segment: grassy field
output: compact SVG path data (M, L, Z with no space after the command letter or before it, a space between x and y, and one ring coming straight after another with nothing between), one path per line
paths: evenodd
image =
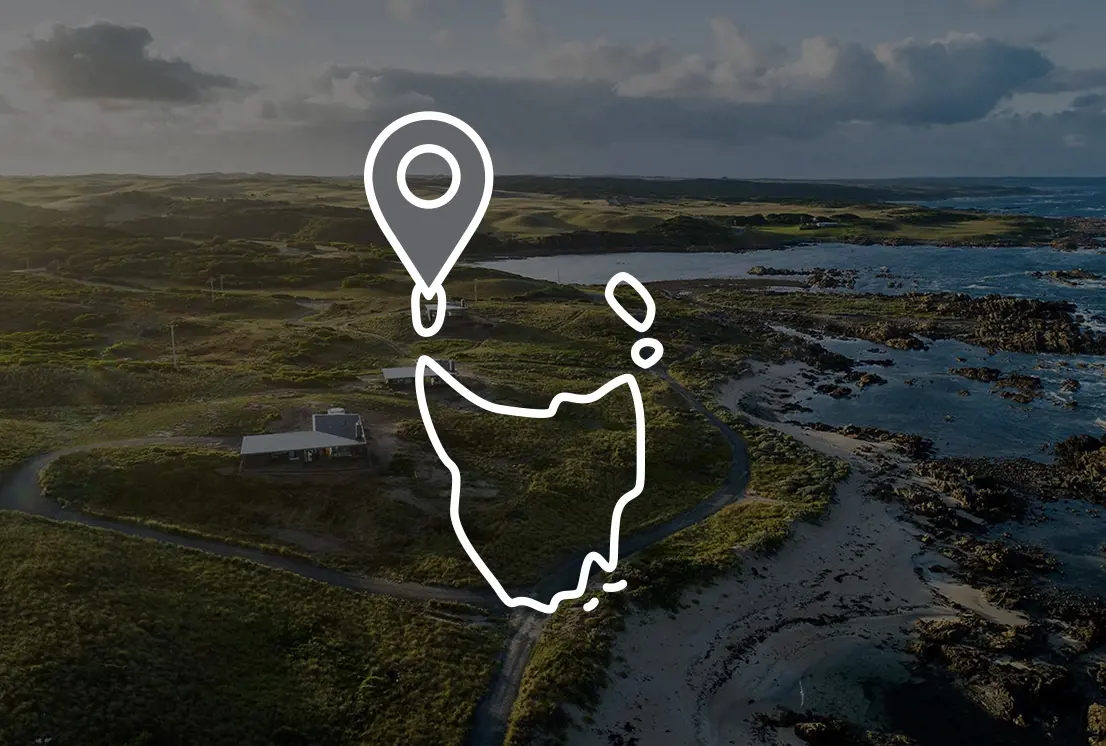
M448 519L448 480L436 462L414 411L408 409L397 427L399 448L385 469L324 479L264 478L238 474L236 454L177 447L103 449L61 457L47 468L40 479L47 495L71 507L104 516L151 522L161 526L254 544L278 546L315 557L326 564L400 578L455 585L482 582L457 543ZM628 395L612 394L599 406L571 408L553 421L535 421L458 409L456 397L447 397L433 413L447 449L463 468L462 518L478 551L506 583L531 584L562 555L582 546L603 544L615 499L633 485L632 406ZM633 532L682 512L713 492L728 470L728 451L718 435L695 414L678 409L666 387L642 375L648 410L647 489L624 513L624 531ZM510 390L515 400L537 395L526 388ZM503 387L498 387L496 401L504 399Z
M203 199L250 200L337 206L363 206L363 187L360 179L258 174L207 174L182 177L104 174L60 177L9 177L0 181L0 200L15 201L20 209L0 213L0 218L12 213L26 214L28 206L61 210L79 210L90 204L114 205L119 213L158 213L180 201ZM941 199L969 195L975 190L989 194L1007 188L991 185L976 187L946 183L897 181L847 182L748 181L731 179L657 180L611 177L567 178L497 174L496 197L539 194L555 197L605 201L609 197L656 202L678 203L693 200L709 200L724 204L785 202L791 204L821 201L839 204ZM442 191L444 182L440 179L416 179L412 187L418 193L425 189Z
M466 491L462 490L462 518L477 549L495 572L515 582L529 582L539 568L548 568L556 558L579 547L584 536L587 546L604 546L614 501L633 486L634 457L632 407L628 394L612 394L596 405L573 407L555 420L526 420L451 409L434 414L445 446L466 474L475 473L498 484L502 500L476 499L474 507L465 508ZM706 498L720 485L729 468L729 452L720 436L700 417L678 407L671 393L658 382L638 376L647 402L646 491L627 506L623 516L623 535L663 521Z
M101 516L148 523L163 528L306 555L333 566L374 574L414 578L429 572L418 568L437 568L431 579L441 582L475 580L475 571L469 568L453 536L437 493L419 489L410 479L385 475L305 481L288 478L238 477L236 453L189 448L156 446L144 448L103 449L66 456L51 464L39 478L45 494L71 508Z
M553 614L543 630L524 675L505 739L505 746L551 746L562 743L563 734L573 723L572 711L587 711L595 707L608 676L607 670L612 662L612 650L628 609L625 596L597 593L601 603L590 613L577 606L565 606Z
M0 473L7 471L26 459L38 454L52 450L68 441L68 432L63 422L51 422L11 419L0 419Z
M857 185L721 181L670 183L602 179L568 180L501 177L481 231L501 238L534 239L579 231L623 233L650 231L677 217L704 218L723 222L757 215L780 216L781 223L755 226L756 243L769 244L773 238L813 240L936 242L978 239L987 242L1023 237L1048 242L1051 223L1010 216L990 217L951 211L918 211L890 201L946 197L957 188L914 184ZM354 180L239 175L232 177L193 177L186 180L127 176L76 177L44 179L5 179L0 184L0 221L16 218L40 227L67 221L169 237L192 236L210 245L213 236L230 243L214 244L221 254L211 254L201 267L191 255L177 267L187 274L219 262L221 272L232 273L238 265L291 262L285 282L297 282L320 267L308 267L317 258L279 256L276 245L257 244L274 238L310 245L327 244L336 247L384 242L367 213L362 185ZM801 214L819 216L850 215L857 219L851 225L801 232L794 218ZM372 257L349 255L329 258L336 270L372 272ZM106 272L117 258L99 262L96 273ZM166 279L168 272L160 271L145 276ZM435 187L421 187L426 194L435 193ZM137 275L130 257L131 275Z
M118 227L9 225L0 258L17 264L30 251L60 257L50 273L0 273L0 425L13 435L1 456L6 469L32 455L66 445L155 436L236 436L309 427L310 413L339 405L364 416L381 456L381 472L330 483L271 484L237 476L231 456L153 449L72 455L55 463L45 477L51 495L91 512L306 554L332 565L400 578L450 584L482 582L459 548L448 520L448 480L427 442L412 393L383 388L380 367L410 364L422 353L458 360L465 382L490 400L543 406L560 391L590 391L628 368L633 333L606 309L575 289L473 268L456 268L446 288L451 295L479 299L470 318L452 320L430 341L411 330L408 306L409 284L398 261L382 259L377 248L347 248L307 265L261 241L217 242L126 233ZM475 412L458 396L440 389L434 393L435 420L464 471L463 516L478 549L512 583L529 584L568 551L604 543L612 505L632 484L632 406L624 390L586 408L568 408L553 421L530 421ZM648 489L624 516L628 532L668 519L712 493L726 473L728 453L719 435L651 376L640 375L650 429ZM175 216L194 207L150 198L144 203ZM166 470L181 489L156 489ZM222 251L244 267L218 265ZM68 215L85 215L86 204L71 203ZM247 211L244 231L261 224ZM61 232L53 241L39 241L54 228ZM222 292L206 279L225 279ZM109 203L135 198L129 191ZM248 288L238 279L248 269Z
M9 467L24 457L62 445L161 435L235 436L307 426L311 412L339 405L362 413L388 444L384 472L332 484L271 485L236 476L230 456L195 458L186 451L134 451L72 456L55 463L47 477L52 494L92 512L307 554L327 564L400 578L458 585L482 582L455 542L448 520L448 481L429 447L410 392L386 391L378 378L381 366L409 364L421 353L456 359L467 384L492 401L543 407L556 392L592 390L629 367L628 352L635 335L606 309L574 289L471 268L457 268L447 288L451 295L478 298L471 318L453 319L430 341L411 331L403 270L366 249L376 272L337 280L329 269L306 277L293 295L280 286L209 292L200 287L154 284L136 293L130 277L112 277L115 287L87 286L76 276L0 273L8 313L0 323L0 391L6 392L2 423L14 434L4 458ZM475 412L456 395L436 390L433 409L448 450L463 467L462 516L475 546L507 583L529 584L566 552L604 542L612 505L632 484L632 411L626 391L616 392L591 407L567 408L553 421L529 421ZM648 408L647 490L624 513L624 531L631 532L665 520L710 495L725 476L729 453L718 434L650 375L638 375ZM675 366L716 338L712 353L756 354L774 349L772 334L719 323L708 315L665 299L657 326ZM131 249L110 239L100 251L114 267ZM186 492L153 489L163 468L173 472ZM256 264L250 284L262 287L278 268ZM185 245L173 262L187 264L193 251L203 261L210 248ZM74 485L94 485L82 498ZM141 271L156 277L157 261Z
M476 702L483 693L502 634L499 629L468 626L438 619L428 606L360 595L324 586L254 565L176 550L106 532L0 513L0 636L0 742L18 744L45 742L111 746L163 743L248 744L462 744Z

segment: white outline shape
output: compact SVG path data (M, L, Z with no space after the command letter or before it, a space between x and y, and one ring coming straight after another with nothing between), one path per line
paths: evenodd
M457 117L437 111L421 111L403 116L388 125L375 139L367 155L364 171L364 180L366 195L374 217L391 246L415 282L415 289L429 300L434 296L480 225L492 197L494 174L492 160L486 144L472 127ZM455 127L465 134L476 147L481 157L484 168L484 190L472 220L437 274L429 285L425 282L382 213L376 199L372 176L373 168L380 150L387 139L402 127L421 121L438 121ZM414 329L422 336L427 337L420 324L413 319Z
M656 314L656 307L652 297L641 282L627 272L618 272L608 282L605 289L605 297L609 305L624 322L640 333L646 333L654 322ZM635 318L624 309L615 296L614 292L616 287L623 282L629 285L639 294L646 306L646 315L644 320L640 321Z
M458 162L451 152L441 146L433 144L423 144L413 148L404 155L397 168L397 185L401 193L408 202L414 206L423 209L435 209L444 205L451 201L460 188L460 167ZM423 199L414 194L410 189L407 183L407 172L412 161L419 156L428 154L436 155L445 160L450 169L451 177L450 185L444 194L434 199Z
M645 337L638 340L634 343L631 349L631 358L635 364L644 369L651 368L663 355L664 349L662 344L654 338ZM650 357L646 358L641 358L641 348L649 346L655 348L655 352Z
M642 396L634 374L628 373L618 376L589 394L558 393L545 409L516 407L489 402L468 389L432 358L424 355L419 358L416 368L416 389L419 408L425 428L437 455L452 476L450 518L457 537L466 553L502 602L509 607L524 606L548 614L553 613L562 601L579 598L584 595L592 564L597 565L609 574L617 565L621 515L626 505L643 492L645 479L645 417ZM553 418L563 402L589 404L601 399L619 386L627 385L633 399L635 415L636 466L634 487L617 501L612 513L608 558L597 552L589 552L583 560L577 586L574 590L557 592L548 603L542 603L531 598L510 596L484 562L467 537L459 517L461 477L458 467L450 458L442 445L429 412L425 391L425 373L427 368L464 398L481 409L496 414L541 419Z
M594 597L582 606L585 612L590 612L597 608L599 601L598 597Z
M609 593L618 592L624 590L628 585L627 581L625 579L611 583L605 583L602 587L605 592Z
M443 287L439 286L433 289L436 299L436 311L435 318L430 327L422 327L422 317L421 312L422 302L422 294L417 286L412 290L411 299L411 305L412 323L415 330L422 337L430 337L436 334L443 326L446 316L447 298Z

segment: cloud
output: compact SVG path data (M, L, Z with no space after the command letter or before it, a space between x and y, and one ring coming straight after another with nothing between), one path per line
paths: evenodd
M1075 71L1059 69L1037 49L970 34L955 34L933 41L911 40L869 48L824 37L809 38L801 44L798 56L789 60L778 46L757 44L729 21L714 21L716 54L711 57L681 54L660 41L628 46L604 41L567 43L549 54L542 65L547 75L608 84L619 97L713 100L732 103L734 114L755 108L787 110L824 125L853 121L918 125L947 124L976 120L990 113L1000 102L1019 92L1075 91L1106 82L1105 70Z
M18 112L17 111L4 96L0 96L0 115L10 114L14 114Z
M144 27L119 25L108 22L99 22L79 27L55 25L49 37L34 39L12 54L30 73L36 85L59 99L109 102L140 101L180 104L194 104L206 100L217 90L243 87L238 80L227 76L202 72L183 59L158 57L150 51L153 35Z
M1021 33L1007 37L1010 42L1016 44L1039 46L1051 45L1078 30L1078 25L1071 22L1042 27L1030 32Z
M273 33L283 34L294 28L303 18L304 8L300 0L200 0L212 4L230 20L240 25L256 30Z
M995 12L1007 10L1014 8L1019 2L1019 0L960 0L965 6L973 10L988 12Z
M1051 115L995 116L960 124L922 127L851 122L805 129L784 128L776 135L761 130L748 137L727 118L681 118L692 112L681 104L665 121L654 123L629 111L611 124L600 112L591 123L580 113L528 130L510 126L522 122L513 109L498 124L490 114L478 117L459 111L480 130L489 144L497 173L552 173L789 178L871 178L897 176L1096 175L1106 168L1106 112L1089 105ZM178 170L257 171L357 175L375 133L392 115L366 109L358 116L313 121L307 118L290 129L282 119L270 119L270 129L197 134L195 127L176 147ZM561 102L551 100L549 108L532 114L525 122L535 122ZM389 104L394 112L405 108L384 98L377 105Z
M435 73L334 64L294 92L256 94L232 127L259 127L274 153L295 150L297 157L332 172L351 172L377 132L396 117L428 107L450 112L473 124L489 144L499 167L528 171L700 174L741 174L744 167L791 176L925 172L927 161L896 150L895 142L924 143L933 150L934 173L954 173L958 163L976 173L986 172L982 164L1028 164L1033 155L1000 147L999 137L1024 149L1041 142L1040 152L1062 160L1078 141L1088 158L1106 147L1106 119L1087 95L1106 79L1102 70L1067 70L1030 46L969 34L953 34L937 40L908 40L871 47L821 37L806 40L795 53L754 38L726 19L712 22L714 45L700 54L685 54L660 41L624 45L603 40L565 44L542 52L537 76L517 77ZM1003 103L1039 91L1073 94L1079 104L1050 117L1016 116ZM882 153L850 168L855 153ZM947 151L936 152L943 137L951 143ZM845 147L845 152L823 152L826 147Z
M1082 94L1076 98L1071 102L1070 110L1091 109L1097 109L1102 114L1106 109L1106 95L1099 93Z
M522 78L500 78L463 74L441 74L400 70L334 66L317 79L311 91L264 103L271 120L328 138L354 137L359 143L395 118L412 111L433 108L453 113L473 125L489 143L516 146L602 145L631 137L674 136L726 141L741 138L740 126L751 123L755 132L780 131L803 135L805 121L773 107L747 106L707 98L683 100L675 104L668 99L620 96L603 82Z
M539 77L498 77L333 65L298 91L281 95L259 94L249 101L247 113L236 118L236 127L256 116L266 131L291 130L302 139L313 137L359 149L387 122L410 111L432 108L450 112L470 122L492 146L515 148L609 147L630 141L678 140L734 147L781 139L809 140L857 123L889 127L939 127L980 121L1000 110L1000 105L1023 92L1080 93L1106 83L1106 70L1071 71L1057 66L1035 48L969 34L955 34L931 41L909 40L872 48L822 37L805 40L796 54L789 56L782 47L753 40L728 20L713 22L714 53L687 55L659 41L631 45L602 41L563 44L543 57Z
M1074 92L1097 88L1106 87L1106 68L1101 68L1078 70L1072 70L1061 68L1053 68L1048 74L1028 83L1023 90L1032 93L1061 93Z
M410 20L416 17L422 8L423 3L419 0L387 0L387 7L389 14L396 18L403 20Z
M447 11L455 10L459 3L455 0L377 0L390 17L401 21L408 22L417 20L436 19L440 20Z
M1106 165L1106 115L1096 89L1106 87L1106 71L1063 69L1030 45L969 34L953 34L934 40L911 39L872 47L821 37L805 40L794 52L758 39L726 19L711 22L713 44L692 55L660 41L627 44L601 40L535 47L538 57L533 75L506 77L334 64L300 80L284 77L278 86L234 98L211 95L237 81L196 70L190 63L153 56L149 32L106 24L78 29L59 28L50 38L23 49L24 65L38 68L39 84L62 98L153 100L199 104L185 107L136 107L110 113L85 103L79 118L59 114L51 119L86 136L70 135L66 165L91 162L113 144L133 163L143 154L156 163L180 163L182 170L210 169L356 173L376 132L399 115L430 108L451 112L472 124L490 145L498 171L610 172L685 175L869 176L916 173L986 173L1031 168L1054 172L1048 157L1079 172ZM1018 102L1044 93L1064 109L1049 116L1018 114ZM512 23L517 38L543 33L524 6ZM123 28L126 44L112 43L110 55L88 40L73 41L83 31L103 45ZM84 65L81 76L68 69L78 60ZM28 131L37 143L46 134Z
M489 143L497 173L553 173L790 178L873 178L894 176L1099 175L1106 167L1106 103L1089 97L1056 114L990 116L963 124L920 126L852 122L808 127L799 111L779 113L777 123L795 122L774 134L764 131L773 120L735 122L728 116L702 116L681 100L665 120L653 123L647 110L618 112L614 122L602 112L571 111L544 124L564 103L583 103L578 85L562 82L566 98L546 100L538 110L519 115L521 102L535 106L553 89L545 85L496 119L494 111L473 115L477 108L455 110L474 124ZM258 94L232 107L201 106L176 109L134 109L79 123L73 118L7 117L10 147L0 149L0 173L78 173L104 171L172 173L207 171L252 171L357 176L376 131L398 114L421 107L410 92L455 87L462 75L419 80L406 71L384 71L376 76L335 68L334 81L345 81L330 93L320 77L310 94L275 99ZM473 87L482 89L487 79L469 75ZM611 99L597 93L592 100L597 106ZM454 99L439 99L453 111ZM130 117L134 122L121 125L118 117ZM673 100L655 102L672 109ZM458 103L471 90L457 92Z
M499 25L500 34L511 44L517 46L524 46L539 43L543 40L544 36L541 29L534 18L528 0L502 0L503 10L503 15Z

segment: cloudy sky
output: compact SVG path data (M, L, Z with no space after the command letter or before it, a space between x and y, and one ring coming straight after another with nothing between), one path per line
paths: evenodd
M805 178L920 176L1106 176L1106 2L1096 0L468 0L3 0L0 9L0 173L259 171L332 175L358 174L376 131L403 112L434 108L465 118L488 141L498 172Z

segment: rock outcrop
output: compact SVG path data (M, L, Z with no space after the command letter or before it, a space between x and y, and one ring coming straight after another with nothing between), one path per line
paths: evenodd
M1002 376L1002 371L996 368L986 367L965 367L961 368L953 368L949 369L949 373L963 377L972 380L989 383L996 381Z

